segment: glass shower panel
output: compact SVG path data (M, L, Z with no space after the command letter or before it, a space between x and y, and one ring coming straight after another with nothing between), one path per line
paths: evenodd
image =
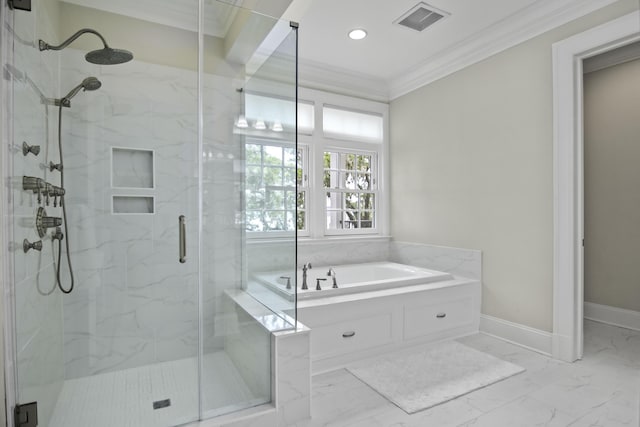
M14 155L15 182L22 182L22 175L36 178L36 191L15 186L14 233L17 240L42 241L42 250L15 251L16 317L18 403L38 402L40 427L174 426L199 419L199 351L198 214L199 210L198 89L198 0L158 3L151 14L135 2L92 2L96 7L79 6L75 3L46 0L33 3L34 13L16 13L16 25L24 42L15 44L16 64L22 79L14 81L16 140L41 145L39 156ZM103 47L95 34L85 33L61 51L38 51L38 38L57 46L81 28L97 28L111 46L133 52L135 60L118 65L96 65L85 60L85 53ZM61 222L62 260L58 263L59 237L54 226L39 234L34 220L38 215L52 217L51 223ZM58 98L79 87L68 106L60 108L46 98ZM61 267L60 286L71 293L63 294L55 279L56 265ZM58 145L59 113L60 118L62 160ZM68 242L73 276L66 259ZM64 167L49 169L50 162ZM54 196L64 188L64 197Z
M247 132L236 126L237 119L243 112L243 83L246 79L245 64L251 60L265 38L274 37L281 39L287 34L278 33L285 26L289 32L288 24L278 20L221 2L205 3L204 18L204 36L202 88L203 104L203 208L202 256L204 261L202 267L203 316L202 409L205 418L269 402L271 398L271 330L263 321L270 316L276 317L272 312L248 296L244 290L247 278L246 216L245 181ZM212 24L223 19L227 24L224 28ZM296 244L290 237L289 244Z
M247 275L245 287L246 291L265 306L280 316L288 327L295 327L297 289L300 285L296 272L296 231L306 229L304 210L304 193L301 189L304 172L302 168L302 152L297 145L297 30L296 25L289 22L279 22L272 34L263 44L262 49L269 52L268 56L263 55L250 65L254 70L242 89L243 109L241 113L248 126L243 128L241 123L236 123L236 134L241 135L245 159L244 190L245 205L244 219Z

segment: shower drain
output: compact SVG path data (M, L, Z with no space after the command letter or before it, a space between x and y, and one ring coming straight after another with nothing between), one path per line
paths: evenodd
M153 408L154 410L168 407L171 405L171 400L169 399L163 399L165 400L154 401L153 404Z

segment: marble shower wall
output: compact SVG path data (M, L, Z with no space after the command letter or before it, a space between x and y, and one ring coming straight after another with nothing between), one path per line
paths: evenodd
M197 281L198 215L197 204L198 166L197 73L193 71L135 61L117 66L95 66L84 61L82 52L68 48L63 57L61 91L67 91L89 76L97 76L103 83L98 91L79 93L63 118L67 199L71 246L78 288L64 300L65 371L67 379L188 357L196 357L198 349L198 285ZM236 223L240 194L233 185L238 179L239 146L232 138L233 107L236 94L229 78L207 75L205 79L205 118L203 248L204 303L206 348L213 351L222 345L216 310L223 289L240 286L241 234ZM111 179L112 147L154 151L154 188L113 188ZM154 197L154 214L114 214L111 208L113 195ZM178 263L178 215L185 215L187 223L187 263Z
M59 173L49 171L44 167L50 160L57 161L56 130L57 109L41 102L43 97L52 97L58 93L58 57L39 52L36 41L40 38L57 40L58 30L54 24L57 20L57 2L34 2L32 13L16 12L14 21L6 23L6 31L14 36L14 53L13 64L6 65L4 77L12 80L14 101L13 116L8 117L13 123L13 141L2 141L12 168L6 178L10 188L9 205L12 240L10 250L13 266L13 296L15 300L15 341L17 355L18 403L38 401L38 409L41 425L46 425L52 413L64 380L63 349L62 294L56 288L54 278L52 242L48 235L41 239L35 228L35 218L38 207L44 205L37 202L37 195L22 189L22 179L23 175L41 178L54 185L59 185ZM22 241L26 238L31 242L42 240L43 247L40 252L32 250L25 254L22 248ZM22 142L41 146L39 155L22 155ZM61 216L61 210L52 206L45 207L49 216Z

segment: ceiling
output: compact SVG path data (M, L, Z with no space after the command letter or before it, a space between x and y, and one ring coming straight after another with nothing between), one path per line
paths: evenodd
M282 16L282 20L299 22L299 52L301 84L321 89L338 90L342 92L387 101L569 21L614 2L614 0L427 0L427 4L450 14L422 32L413 30L394 24L397 19L418 4L421 0L204 0L204 32L222 38L234 32L231 28L238 9L229 5L239 5L269 16ZM193 31L197 30L198 0L61 0L67 2ZM365 28L369 35L363 40L355 41L348 38L346 33L355 28Z
M299 37L299 56L303 81L305 74L321 79L330 73L342 73L349 87L357 87L352 92L368 93L371 99L387 100L395 98L542 33L615 2L612 0L424 0L428 5L451 14L421 32L402 27L393 23L401 16L418 4L421 0L294 0L291 8L297 5L297 11L284 17L300 22ZM348 39L347 34L353 28L365 28L369 35L363 40L357 41Z
M420 32L393 24L395 20L417 4L419 0L313 0L300 20L299 42L301 59L325 64L387 80L397 77L431 57L471 37L484 29L501 21L518 11L536 2L536 0L428 0L428 4L452 14ZM369 35L363 40L355 41L348 38L347 32L354 28L365 28Z

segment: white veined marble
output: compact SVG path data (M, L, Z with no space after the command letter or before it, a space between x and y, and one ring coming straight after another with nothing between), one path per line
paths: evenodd
M583 360L573 363L565 363L486 335L479 334L459 339L464 344L526 368L525 372L430 409L408 415L344 369L312 377L312 419L292 424L296 427L336 426L351 427L424 427L428 426L449 427L531 427L535 426L580 427L635 427L639 426L640 389L640 332L585 321L585 352Z
M79 288L64 300L65 378L75 378L194 356L198 350L197 227L197 143L197 75L195 71L134 61L114 67L93 65L86 62L82 52L70 48L62 52L62 93L91 74L101 80L103 86L97 91L79 93L63 117L69 237ZM233 120L239 99L230 78L204 75L205 126L204 131L205 152L214 155L204 161L203 267L204 345L209 351L223 348L224 325L219 323L222 295L226 289L239 288L242 280L242 230L236 220L241 204L238 182L242 176L235 171L233 159L239 158L241 146L233 137ZM151 215L112 215L112 197L132 196L155 197L155 212ZM113 148L153 151L153 172L147 158L144 173L140 173L141 164L114 164ZM178 220L179 214L187 217L187 264L177 264ZM113 169L126 176L124 184L112 177Z

